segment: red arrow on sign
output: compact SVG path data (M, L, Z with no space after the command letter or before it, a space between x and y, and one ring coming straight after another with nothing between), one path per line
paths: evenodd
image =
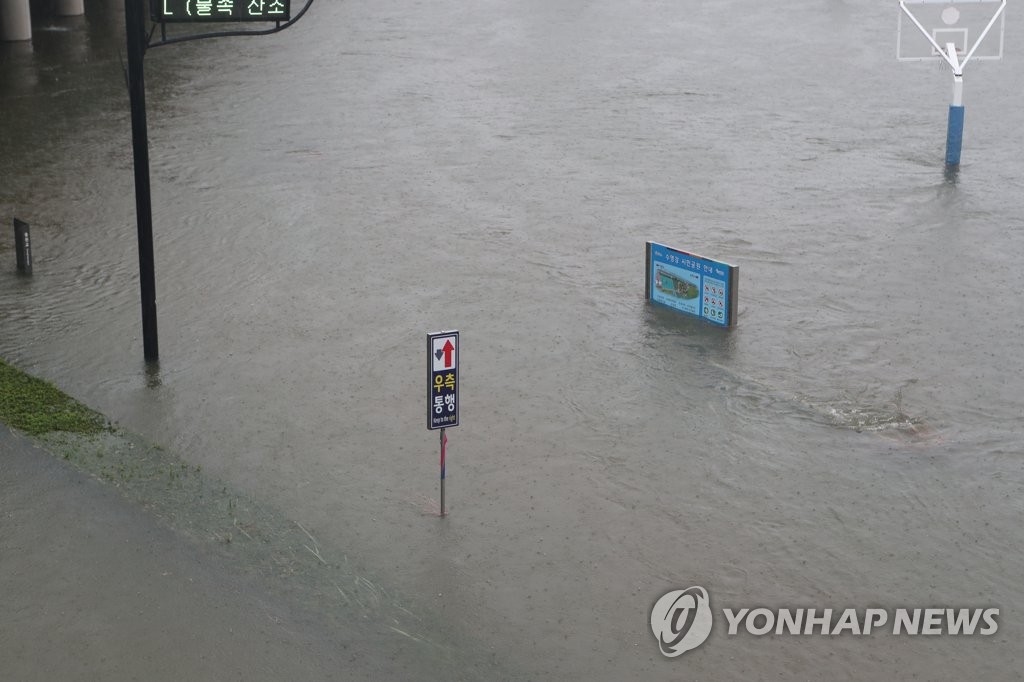
M445 345L436 351L435 356L438 360L444 354L444 366L446 369L452 366L451 356L455 348L450 339L446 339Z

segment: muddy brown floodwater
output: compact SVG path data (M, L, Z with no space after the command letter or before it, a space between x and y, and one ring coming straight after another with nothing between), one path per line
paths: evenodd
M1024 406L1024 214L1019 137L1024 16L1009 9L1004 61L971 64L965 78L966 132L959 174L942 172L949 71L894 60L897 7L861 0L762 2L409 2L320 1L296 28L267 38L207 41L153 50L146 56L161 352L159 368L147 373L142 358L127 99L118 54L124 40L117 3L97 0L83 19L38 27L31 51L0 47L0 214L33 224L35 275L28 281L0 267L0 353L302 524L329 550L357 557L377 583L411 596L446 640L498 658L524 676L551 679L1014 679L1020 669ZM986 637L728 635L721 619L705 644L677 659L663 658L649 627L649 609L665 591L706 587L713 608L999 607L999 632ZM644 303L644 243L648 238L739 265L739 323L731 334L684 320ZM437 519L437 436L425 430L424 336L444 328L461 330L461 425L449 432L446 520Z

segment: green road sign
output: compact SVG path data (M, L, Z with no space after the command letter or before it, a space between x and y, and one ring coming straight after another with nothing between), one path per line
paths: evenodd
M290 0L151 0L151 15L154 22L192 22L196 23L215 22L284 21L290 20Z

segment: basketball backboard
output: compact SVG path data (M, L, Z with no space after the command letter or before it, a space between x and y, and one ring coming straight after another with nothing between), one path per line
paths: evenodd
M969 59L997 60L1002 58L1006 0L901 0L898 25L897 60L904 61L950 60L944 55L949 44L954 45L956 53L955 62L961 66Z

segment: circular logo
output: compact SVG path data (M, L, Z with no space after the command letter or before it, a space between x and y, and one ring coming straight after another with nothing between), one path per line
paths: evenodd
M710 608L708 592L702 587L694 586L686 589L671 591L662 596L653 606L650 619L652 632L658 640L661 653L667 657L675 657L702 644L710 634L712 626L712 613Z

